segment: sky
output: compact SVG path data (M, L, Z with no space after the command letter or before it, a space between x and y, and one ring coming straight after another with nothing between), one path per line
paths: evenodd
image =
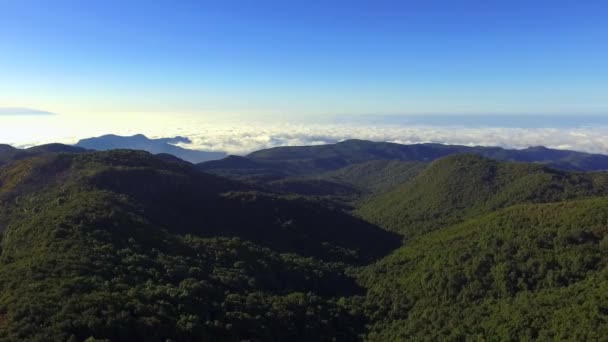
M0 141L21 145L47 140L70 141L88 134L131 132L166 137L188 129L197 132L214 129L223 135L231 129L243 131L250 127L310 127L322 123L327 127L343 127L401 129L460 126L462 135L450 139L433 136L427 140L461 141L467 129L476 129L480 120L486 127L510 129L555 129L554 121L565 122L560 129L579 129L608 115L608 1L579 0L443 1L330 1L208 1L162 0L154 1L0 0L0 135ZM470 143L517 145L516 133L492 140L472 139ZM589 149L580 138L578 144L550 140L531 143ZM396 133L393 140L412 140Z

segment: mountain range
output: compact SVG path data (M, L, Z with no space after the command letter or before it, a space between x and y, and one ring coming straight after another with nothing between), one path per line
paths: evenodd
M179 136L171 138L167 138L151 139L141 134L130 136L121 136L110 134L98 137L83 139L77 142L75 146L95 150L103 151L117 149L125 149L142 150L147 151L153 154L170 154L186 161L194 163L223 158L227 155L222 152L211 152L188 149L177 146L178 143L190 144L191 142L189 138Z
M362 140L347 140L334 144L307 146L300 146L278 147L257 151L242 157L231 156L222 160L209 162L201 164L200 168L204 170L238 174L243 173L268 173L278 176L306 174L324 172L338 169L352 164L375 160L392 160L429 162L449 155L470 153L497 160L539 163L559 169L575 171L589 171L608 170L608 156L574 151L550 149L540 146L520 150L506 149L498 147L467 146L435 144L420 144L406 145L384 142L374 142Z
M437 145L403 145L355 140L322 146L276 148L194 165L170 155L124 149L101 151L56 144L21 150L0 144L0 336L1 340L130 341L197 341L201 340L264 341L543 340L603 340L608 332L608 172L601 171L605 156L536 148L523 150Z

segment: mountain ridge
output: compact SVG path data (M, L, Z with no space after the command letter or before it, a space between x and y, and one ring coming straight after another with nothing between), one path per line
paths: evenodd
M431 143L406 145L386 142L376 142L352 139L333 144L308 146L295 146L277 147L253 152L245 156L234 156L216 161L197 164L200 169L210 172L219 172L225 175L243 175L250 174L259 176L270 175L281 177L309 175L332 171L354 164L376 160L392 160L428 162L450 155L468 153L477 154L485 157L499 160L538 163L564 170L577 171L593 171L608 170L608 156L583 152L534 147L518 150L497 147L450 145Z
M101 136L83 139L79 140L74 146L95 150L103 151L115 149L126 149L143 150L155 154L170 154L189 162L196 163L223 158L227 155L223 152L211 152L188 149L175 145L179 143L191 143L190 139L185 137L179 136L168 138L151 139L142 134L138 134L131 136L122 136L111 134Z

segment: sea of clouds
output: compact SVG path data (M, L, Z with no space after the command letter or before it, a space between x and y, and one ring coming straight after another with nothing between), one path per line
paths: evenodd
M244 154L261 149L279 146L291 146L328 144L350 139L357 139L392 142L404 144L431 143L454 144L472 146L496 146L519 149L540 145L553 148L608 154L608 127L554 128L473 127L451 126L423 126L344 124L280 124L275 125L249 125L225 127L206 128L201 132L182 132L192 140L192 144L182 145L183 147L214 151L223 151L233 154Z
M333 143L349 139L358 139L393 142L405 144L428 143L492 146L520 149L539 145L559 149L567 149L595 153L608 154L608 123L591 125L575 124L550 125L536 124L531 127L519 127L508 120L504 123L493 121L476 125L474 120L459 120L457 116L450 120L436 120L424 125L424 120L359 120L342 117L339 122L335 120L314 120L291 122L284 120L213 120L199 116L133 116L97 117L54 115L42 116L0 117L0 143L8 143L21 148L51 142L74 144L80 139L112 133L122 135L145 134L151 138L182 136L189 137L192 143L179 145L186 148L210 151L219 151L241 155L257 150L279 146L312 145Z

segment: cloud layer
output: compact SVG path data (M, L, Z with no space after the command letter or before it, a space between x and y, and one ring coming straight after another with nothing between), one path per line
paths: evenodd
M196 116L163 116L137 115L114 117L102 116L95 118L88 116L70 116L64 115L48 116L0 116L0 143L8 143L17 146L30 146L48 142L75 143L80 139L111 133L122 135L144 134L151 138L161 138L181 136L191 139L191 143L184 142L178 143L181 147L210 151L218 151L242 155L256 150L279 146L312 145L332 143L349 139L360 139L408 144L431 142L449 144L495 146L518 149L541 145L552 148L567 149L597 153L608 154L608 125L544 127L473 126L446 124L420 124L404 122L369 122L343 119L341 123L328 121L315 123L305 122L280 123L280 120L221 122Z
M193 142L181 146L205 150L224 151L233 154L244 154L256 150L279 146L312 145L332 143L349 139L358 139L393 142L405 144L426 143L430 142L448 144L494 146L518 149L541 145L552 148L565 149L608 154L608 127L572 128L528 128L482 127L472 128L448 126L356 125L306 125L302 124L294 125L285 124L281 125L240 126L209 128L200 133L190 132L186 134Z

